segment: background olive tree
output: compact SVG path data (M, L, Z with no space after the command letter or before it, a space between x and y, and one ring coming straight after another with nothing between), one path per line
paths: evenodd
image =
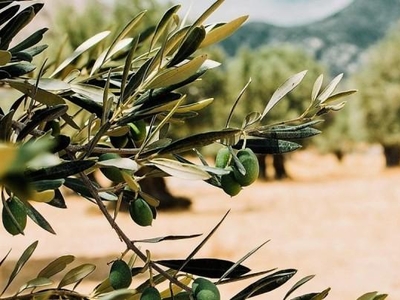
M398 50L400 43L399 25L396 25L393 29L389 31L384 39L376 45L372 47L366 56L364 65L354 76L354 83L359 87L360 92L357 96L357 105L362 114L362 121L366 131L366 141L373 143L378 143L383 146L387 166L398 166L400 163L400 123L399 119L400 111L400 85L399 87L400 73L398 66L400 63L400 58L398 54Z
M47 47L41 45L45 29L40 29L13 46L10 42L37 14L44 5L26 3L26 8L20 9L18 1L8 1L0 4L3 27L0 31L0 81L6 86L20 92L20 96L13 100L10 108L1 108L0 131L0 173L3 227L13 236L27 232L26 221L28 217L50 234L56 234L51 225L40 212L40 205L51 205L57 208L67 208L68 200L61 192L67 187L92 203L104 217L124 244L124 248L115 260L111 262L109 275L88 294L80 293L77 287L96 267L92 262L69 268L75 256L69 255L56 258L16 291L11 292L7 289L35 251L39 241L30 244L21 255L0 293L0 299L60 299L220 299L218 285L260 277L231 298L239 300L270 292L284 284L295 275L296 269L272 270L253 272L242 263L265 243L246 254L236 262L212 258L196 259L195 255L211 237L229 213L200 242L186 258L175 260L154 260L150 252L141 250L146 244L194 238L199 235L165 236L140 240L123 231L118 224L118 215L121 204L126 202L133 222L140 226L149 226L156 217L161 200L141 188L144 178L172 176L183 179L201 180L218 188L225 188L221 177L237 172L243 176L247 174L247 162L240 159L240 150L272 154L296 150L300 145L293 141L320 133L312 127L318 123L317 117L330 111L339 109L344 105L336 100L355 91L336 92L340 77L325 85L322 76L317 77L310 92L309 104L299 116L270 124L267 117L274 107L305 79L306 71L291 75L266 101L260 111L249 110L239 126L231 122L247 87L237 96L223 127L203 132L192 133L179 139L173 138L169 133L172 126L212 104L213 100L186 102L187 95L180 92L181 88L196 84L199 78L220 64L205 55L204 49L235 32L248 17L240 17L228 23L205 25L206 18L224 2L218 0L194 22L187 24L182 23L178 15L179 5L171 7L161 16L149 35L143 35L139 26L146 12L139 12L109 41L110 30L99 32L81 44L62 60L36 66L32 59ZM202 148L213 143L224 149L228 149L230 164L228 168L208 165L201 152ZM111 186L103 187L88 176L100 170L114 182ZM292 299L323 299L329 294L329 288L321 292L307 294ZM297 281L288 292L285 299L313 277L309 276ZM366 294L363 299L384 299L387 295ZM198 158L195 162L187 160L183 154L189 151ZM105 205L108 201L115 203L115 210L110 212ZM131 288L133 278L140 280L141 284ZM64 273L60 280L53 279L57 273ZM0 268L8 256L7 252L0 261ZM32 202L41 202L33 207ZM7 291L12 296L4 296Z

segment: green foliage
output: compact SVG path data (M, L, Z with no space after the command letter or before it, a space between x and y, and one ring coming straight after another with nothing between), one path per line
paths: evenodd
M398 99L400 95L400 88L398 84L400 77L400 73L396 66L400 63L400 59L397 52L400 42L399 25L396 25L386 36L383 40L369 51L364 67L354 75L354 82L359 87L360 91L357 96L357 106L362 114L362 123L366 129L366 133L368 141L382 144L383 145L398 145L400 142L400 125L398 121L398 117L400 113L400 105Z
M137 241L119 227L117 218L122 202L128 203L133 221L142 226L150 225L155 217L161 200L141 190L141 183L144 178L172 176L185 179L202 180L221 189L221 176L233 173L225 169L209 166L200 151L207 145L218 144L229 148L234 166L240 173L254 175L254 163L249 164L242 157L240 149L245 149L246 157L255 153L278 153L295 150L300 145L290 141L293 137L301 138L317 134L312 120L332 110L339 110L344 105L335 101L352 92L334 93L341 77L337 77L322 90L322 77L317 78L311 91L311 100L302 113L284 118L285 114L268 117L282 101L295 87L300 86L307 72L297 73L286 80L273 92L263 94L269 100L260 107L245 106L248 114L236 114L242 107L241 98L247 94L247 84L234 102L223 126L216 130L190 134L180 139L172 139L169 128L211 103L208 99L188 103L182 88L190 86L219 63L210 59L202 47L218 41L233 33L244 21L243 17L220 26L204 24L208 16L224 2L218 0L192 24L183 24L177 13L179 6L173 7L162 16L156 26L146 27L147 36L143 39L142 20L145 13L140 11L109 41L110 31L98 32L80 44L62 61L43 66L36 75L24 76L35 68L19 68L17 72L4 73L1 82L23 94L13 102L8 112L1 108L0 133L0 180L2 192L2 205L14 227L12 234L29 230L8 199L18 199L18 212L23 212L39 226L50 233L55 233L48 221L39 212L41 205L51 205L57 208L66 208L67 204L60 191L61 187L69 188L95 204L125 246L125 251L111 264L109 277L99 283L89 296L75 291L78 285L96 269L95 264L85 263L73 268L68 268L74 257L70 255L56 258L12 295L16 298L77 298L116 299L145 296L149 289L167 281L172 288L160 293L161 299L169 299L179 293L180 297L194 296L200 299L220 299L217 284L227 283L263 276L237 294L233 299L242 299L269 292L281 286L295 275L296 270L290 269L268 274L270 270L252 273L242 263L265 243L245 255L236 262L206 258L198 260L194 257L210 239L228 215L223 218L185 259L154 261L150 252L143 253L137 244L190 239L199 235L166 236ZM4 67L15 67L8 44L22 26L35 15L41 6L28 6L23 15L13 12L14 18L0 30L4 50L2 57ZM7 281L0 299L37 248L37 240L23 252ZM91 175L106 168L119 171L118 181L105 189L93 180ZM33 38L29 37L17 46L18 51L28 49L41 40L41 33ZM143 138L131 133L132 124L142 124ZM189 151L198 157L199 163L187 160L182 154ZM105 200L116 203L113 217L104 204ZM1 4L4 11L17 4L16 0ZM206 277L197 281L192 290L189 284L194 276ZM329 293L329 288L316 296L321 300ZM56 281L52 276L64 271L62 278ZM234 117L241 120L240 126L232 125ZM132 258L128 264L123 257L132 253ZM124 138L124 143L115 143L115 137ZM304 279L297 283L290 291L305 283ZM20 58L27 55L14 55L18 66ZM143 282L134 289L128 289L134 283ZM217 278L217 283L209 282L208 278ZM144 273L148 275L147 281L139 276ZM44 202L33 206L32 201Z

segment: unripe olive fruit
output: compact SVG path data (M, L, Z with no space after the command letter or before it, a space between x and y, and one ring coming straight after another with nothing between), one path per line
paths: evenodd
M132 219L135 223L141 226L149 226L152 224L153 218L153 213L151 208L149 205L145 200L141 198L137 198L129 203L129 212Z
M224 168L228 165L231 155L228 147L224 147L218 150L215 161L215 166L218 168Z
M128 142L128 137L125 135L121 135L123 136L110 136L110 141L112 145L116 148L122 148L126 146Z
M113 262L113 263L110 270L109 277L110 284L115 290L119 289L128 288L130 285L132 281L132 276L130 268L126 262L122 260L117 260Z
M133 140L139 142L144 140L146 136L146 122L143 120L139 120L132 123L129 123L130 129L130 133L132 137Z
M100 168L100 170L104 175L108 179L113 182L118 183L124 182L124 179L121 172L117 167L111 166L109 167L104 167ZM112 159L116 159L121 158L118 154L114 153L107 153L100 155L99 160L99 161L103 161Z
M254 153L250 148L245 148L237 152L237 156L239 160L243 166L246 172L245 174L241 174L235 166L233 169L233 173L236 180L241 186L247 186L251 184L256 181L259 175L259 163L257 157Z
M158 290L154 287L147 287L143 292L140 297L140 300L160 300L162 299L160 294Z
M11 216L5 207L3 205L2 214L2 219L3 225L7 232L13 235L22 234L26 226L27 220L27 213L25 208L22 203L18 201L13 197L6 201L11 214L19 225L20 229L14 223Z
M192 287L194 298L197 300L220 300L220 293L216 285L207 279L203 278L198 278L193 281Z
M222 175L221 178L221 186L224 191L224 192L233 197L234 196L235 196L241 191L242 187L236 180L232 172L231 172L228 174Z

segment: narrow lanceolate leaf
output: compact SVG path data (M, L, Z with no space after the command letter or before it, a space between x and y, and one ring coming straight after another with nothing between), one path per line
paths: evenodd
M136 172L138 169L139 168L137 163L133 160L128 158L115 158L117 159L112 159L101 161L100 160L97 164L100 166L109 167L116 167L120 169L123 169L128 170L134 172Z
M213 143L222 140L234 138L235 136L239 135L241 131L238 129L227 129L220 131L214 131L203 133L193 135L173 142L160 151L160 154L173 153L177 153L187 151L196 148L212 144Z
M213 14L224 1L225 0L217 0L193 23L193 26L198 26L202 24L209 16Z
M167 66L168 68L176 65L180 63L186 59L194 53L199 47L204 39L206 35L206 34L205 30L203 26L199 27L194 27L188 34L182 44L181 44L179 49Z
M68 272L65 275L60 282L58 286L58 288L62 288L63 287L74 283L78 283L95 271L96 266L92 264L83 264L79 266L72 269Z
M321 133L321 131L314 128L302 128L304 129L296 130L286 130L273 129L265 131L254 131L250 133L249 134L249 135L254 136L267 138L274 139L290 140L297 139L302 139L310 137L317 135Z
M323 80L323 74L322 74L320 75L319 75L315 82L313 86L311 97L311 101L313 102L317 99L318 95L320 92L322 86Z
M195 74L199 70L201 66L207 59L207 55L203 54L179 66L167 69L167 70L159 75L152 81L148 84L147 88L152 89L165 87L176 84L185 80Z
M61 71L66 67L79 56L104 39L110 34L110 31L105 31L97 34L84 42L77 48L75 50L69 57L62 62L52 74L50 77L53 77Z
M34 46L42 40L43 38L44 33L49 29L47 28L43 28L41 29L40 29L35 32L18 44L10 49L8 50L13 53L14 53L22 51Z
M215 44L225 39L236 31L248 18L248 16L247 15L238 18L230 22L217 27L212 29L211 31L207 33L205 38L201 44L199 48L207 47L213 44Z
M80 160L78 161L70 161L64 162L55 166L34 170L28 171L24 174L33 180L58 179L67 177L84 171L95 165L95 161L89 160Z
M351 95L357 92L359 90L346 90L348 91L344 91L333 94L327 98L324 102L324 104L326 104L335 101L344 97L346 97Z
M66 268L66 266L74 261L75 257L71 255L66 255L57 258L50 263L38 273L37 277L44 277L49 278L62 271Z
M85 84L73 84L72 86L71 84L71 89L76 93L85 97L100 104L104 103L103 102L104 93L104 89L93 85ZM107 94L107 98L115 96L111 93Z
M331 289L332 288L328 288L323 291L314 296L311 300L321 300L325 299L328 295Z
M54 230L49 223L28 201L24 201L25 209L26 207L27 214L33 221L43 229L53 234L56 234Z
M2 265L9 255L11 253L12 249L10 249L7 253L0 261L0 268Z
M0 296L4 293L15 278L19 273L23 267L30 258L33 253L38 245L38 241L36 241L33 243L27 248L26 249L18 260L13 270L8 279L7 283Z
M52 190L56 189L60 187L64 184L65 180L63 179L57 179L51 180L53 179L49 179L45 180L41 180L32 182L32 185L33 189L39 192L47 190Z
M307 276L300 280L288 291L283 299L284 300L286 300L293 292L306 283L315 277L315 275L309 275L311 276Z
M343 73L341 73L332 80L321 93L317 98L318 102L320 103L324 103L332 94L333 93L340 82L343 76Z
M181 5L175 5L166 11L160 21L157 25L156 29L150 44L150 49L153 49L154 46L158 40L165 32L168 28L171 22L171 20L176 13L181 7Z
M7 82L10 86L37 101L41 103L49 106L60 105L65 104L65 100L60 96L56 94L37 87L25 81L9 80L7 80Z
M230 299L233 300L243 300L255 296L262 294L267 293L279 287L285 283L294 276L297 270L291 269L284 270L278 271L259 280L250 285Z
M118 35L111 44L109 48L104 51L98 58L92 68L90 75L92 76L108 59L121 50L130 44L134 40L130 38L128 39L124 39L140 21L144 15L145 15L146 11L142 11L130 21Z
M190 239L198 237L202 235L203 234L194 234L190 235L172 235L159 237L146 239L138 240L134 240L131 242L136 243L157 243L165 241L172 241L179 240Z
M296 87L298 86L305 76L307 72L308 71L303 71L301 72L296 74L292 76L288 79L275 91L264 110L262 114L262 118L264 118L267 113L285 96Z
M166 173L172 176L179 178L191 180L207 180L211 178L211 175L195 165L183 163L177 162L179 161L163 158L155 158L149 162Z
M18 294L25 290L35 288L48 286L53 284L53 281L47 278L43 277L40 277L30 280L20 287Z
M202 100L189 104L180 106L176 111L176 113L184 113L202 110L203 109L211 104L214 100L214 98L210 98L208 99Z
M260 154L277 154L291 152L301 148L301 145L294 142L283 140L272 139L266 138L256 138L252 139L246 139L246 147L251 148L255 153ZM232 147L236 149L241 149L244 144L244 140L240 140L237 144Z
M11 109L8 113L1 118L0 123L0 141L3 142L7 142L10 140L12 132L12 124L15 111L16 110Z
M229 261L220 259L204 258L198 259L192 259L185 263L187 261L178 259L174 260L162 260L156 261L156 263L169 268L182 271L191 274L205 277L210 278L219 278L236 263ZM235 267L226 278L231 278L238 277L251 271L250 269L242 265L238 264Z
M356 299L359 300L383 300L387 298L389 296L386 294L378 294L378 292L374 291L376 292L370 292L363 295Z

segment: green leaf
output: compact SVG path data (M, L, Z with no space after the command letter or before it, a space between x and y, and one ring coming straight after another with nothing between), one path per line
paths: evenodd
M264 118L269 111L285 96L296 87L298 86L305 76L307 72L308 71L303 71L301 72L296 74L287 79L274 93L265 108L261 118Z
M184 138L174 141L159 152L160 154L184 152L196 148L209 145L213 143L218 141L222 141L226 139L233 139L240 134L241 131L238 129L227 129L220 131L212 131L204 133L197 134Z
M48 91L41 88L38 88L31 84L26 81L10 80L5 81L12 87L17 90L41 103L49 106L60 105L66 104L65 103L64 99L60 96L54 93Z
M10 6L10 7L4 10L0 13L0 24L4 24L16 15L20 8L20 5L13 5L15 6ZM3 7L3 6L12 3L10 2L5 2L5 4L1 3L0 8L1 10Z
M22 41L21 42L10 49L8 50L12 53L14 53L22 51L34 46L35 45L40 42L43 38L44 33L49 29L47 28L43 28L38 30L32 34L27 38Z
M82 172L94 166L96 162L91 160L80 160L76 161L70 161L64 162L55 166L48 167L36 170L29 170L24 174L35 181L41 180L52 179L58 179L65 178L72 175Z
M239 264L235 266L233 262L226 260L210 258L200 258L198 259L192 259L188 261L179 259L169 260L161 260L155 261L156 263L169 268L182 271L191 274L209 278L219 278L234 265L235 267L226 278L231 278L238 277L247 273L250 272L250 269L244 266Z
M215 44L225 39L232 34L238 29L239 29L244 22L248 19L248 16L243 16L215 28L212 28L210 32L207 32L206 36L199 47L200 48L207 47L213 44Z
M47 278L43 277L40 277L30 280L20 287L18 294L27 289L42 287L47 286L54 284L53 283L53 281Z
M64 92L70 90L71 87L70 84L62 80L49 78L40 78L39 80L35 79L29 79L24 82L27 82L33 86L37 86L41 89L48 91L57 92Z
M356 300L377 300L376 298L377 296L381 296L383 295L378 295L378 293L379 292L376 291L372 292L366 293L361 296ZM382 299L381 297L380 299ZM385 299L384 297L383 299Z
M328 288L323 291L314 296L311 300L321 300L325 299L328 295L331 289L329 288Z
M322 86L323 80L323 76L322 74L318 76L318 77L314 83L312 91L311 98L312 102L314 103L317 98L317 97L320 92Z
M64 184L65 180L63 179L48 179L46 180L41 180L32 182L32 185L33 189L39 192L46 190L52 190L56 189L60 187Z
M201 55L196 57L185 63L176 67L168 69L161 73L148 84L147 88L150 89L160 88L169 86L180 83L195 74L199 70L202 65L207 59L207 55Z
M301 148L301 145L290 141L280 140L265 138L250 138L246 140L246 147L250 148L257 154L277 154L291 152ZM232 147L236 149L240 149L244 146L244 141L240 140L237 144Z
M53 234L57 234L56 233L49 223L28 201L23 201L26 208L27 214L33 221L43 229Z
M146 11L142 11L130 21L118 35L107 49L101 54L99 56L93 66L90 75L91 76L99 69L100 69L103 64L107 62L107 60L115 54L130 44L133 40L132 38L124 39L129 32L139 23L144 15L145 15Z
M13 77L20 77L29 73L35 70L36 66L30 63L26 62L22 62L20 63L8 64L8 65L1 67L0 68L0 79L3 79Z
M78 283L92 273L93 273L96 268L96 266L92 264L83 264L79 266L72 269L68 272L65 275L61 280L58 286L58 288L62 288L62 287L75 283L79 284Z
M50 77L54 77L56 75L82 54L106 38L110 33L110 31L104 31L97 34L84 42L78 47L75 50L70 56L61 63L51 75Z
M333 94L327 98L324 102L324 104L329 103L335 101L344 97L347 97L357 92L359 90L350 90L346 91L340 92Z
M5 261L11 252L12 250L11 248L7 253L0 261L0 268Z
M12 125L13 119L15 112L15 110L10 110L7 114L2 117L0 121L0 141L4 142L8 142L10 139L12 132Z
M276 139L289 140L298 139L302 139L310 137L317 135L321 133L321 131L314 128L305 128L297 130L290 130L290 128L271 128L271 129L264 131L254 131L248 134L251 136L261 137L265 138ZM292 126L287 126L290 127Z
M176 65L180 63L186 59L194 53L199 47L204 39L206 35L206 34L205 30L203 26L199 27L194 27L188 34L179 49L175 55L167 65L168 68Z
M15 278L19 273L26 263L28 261L35 250L38 244L38 241L35 241L25 250L18 260L13 270L8 279L7 283L0 296L4 294L4 293Z
M179 178L191 180L206 180L210 178L210 174L195 165L183 163L177 162L179 161L163 158L155 158L150 161L150 163L169 175Z
M179 240L190 239L198 237L202 235L203 234L193 234L191 235L173 235L165 236L154 238L144 239L138 240L134 240L131 242L136 243L157 243L165 241L170 241Z
M324 103L332 94L340 82L343 76L343 73L342 73L338 75L326 86L326 87L317 98L318 102L320 103Z
M156 29L150 44L150 49L152 49L158 40L164 33L168 28L172 18L181 7L181 5L176 5L167 10L157 25Z
M229 268L225 273L221 275L217 283L217 284L219 283L226 278L231 278L229 275L243 262L248 258L251 256L261 248L267 243L270 241L266 241L259 246L249 252ZM242 274L238 276L234 276L234 277L238 277L240 276L244 274Z
M38 278L43 277L49 278L62 271L66 268L68 264L72 263L75 259L75 257L71 255L66 255L57 258L50 263L44 268L39 272L37 276Z
M262 294L267 293L279 287L285 283L294 276L297 270L293 269L288 269L279 271L260 279L248 286L233 297L232 296L231 300L243 300L255 296Z
M310 275L305 277L300 280L288 291L283 299L284 300L286 300L293 292L306 283L315 277L315 275Z
M131 289L118 289L120 290L111 291L113 292L104 293L98 296L98 299L101 300L121 300L130 299L130 298L139 293L135 290Z
M71 89L76 93L100 104L103 104L104 90L104 89L93 85L85 84L71 84ZM107 94L107 98L111 97L115 97L116 96L111 93Z
M138 164L133 160L129 158L114 158L116 159L111 159L107 160L99 161L96 163L100 166L107 167L116 167L120 169L128 170L134 172L136 172L139 168Z

